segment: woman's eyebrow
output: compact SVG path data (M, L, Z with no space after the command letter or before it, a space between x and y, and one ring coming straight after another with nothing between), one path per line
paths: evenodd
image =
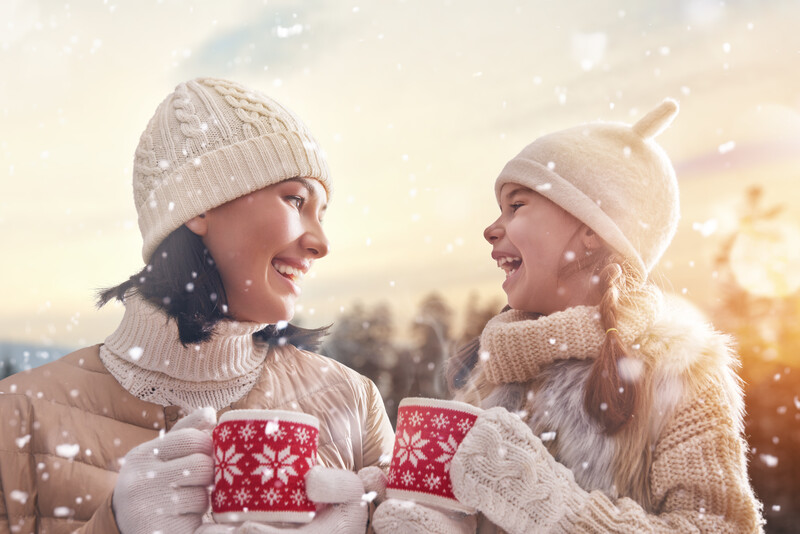
M311 180L307 178L301 177L295 177L287 180L288 181L294 181L300 183L308 192L309 196L313 199L315 199L319 196L315 187ZM327 203L320 207L323 212L327 209Z

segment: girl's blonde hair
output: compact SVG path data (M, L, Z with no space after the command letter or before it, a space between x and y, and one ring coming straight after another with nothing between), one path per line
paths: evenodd
M584 405L587 412L591 417L601 424L606 434L613 435L623 428L636 412L639 398L637 382L624 380L620 374L620 362L629 356L629 349L623 341L617 328L617 321L620 304L645 283L645 278L638 269L618 256L611 254L599 272L600 282L605 288L599 304L600 322L606 333L605 338L598 355L593 364L585 386Z
M591 369L585 385L584 404L587 412L602 428L607 435L613 435L622 430L635 414L640 403L638 387L635 381L625 381L620 373L620 362L630 355L617 330L620 305L647 283L644 275L633 264L604 246L601 250L594 253L589 259L574 263L562 274L568 276L584 271L590 270L597 275L602 291L599 305L600 321L607 334ZM460 348L455 355L448 360L445 372L449 388L456 397L467 402L479 403L494 389L481 376L480 368L476 369L479 357L479 338L475 338ZM506 406L509 410L515 407Z

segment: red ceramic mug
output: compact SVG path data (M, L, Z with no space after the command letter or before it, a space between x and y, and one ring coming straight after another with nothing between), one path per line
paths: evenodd
M215 521L219 523L244 521L306 523L312 520L316 511L315 505L308 499L305 488L305 475L316 462L318 445L319 423L315 417L304 413L276 410L233 410L223 414L213 432L215 467L215 484L212 493L212 510Z
M471 429L481 409L463 402L423 398L406 398L399 403L396 435L387 488L387 497L408 500L465 513L475 513L475 510L460 503L453 494L449 473L450 461L467 432Z

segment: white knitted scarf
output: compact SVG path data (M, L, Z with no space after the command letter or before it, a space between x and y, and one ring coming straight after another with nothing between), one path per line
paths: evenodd
M258 378L267 355L267 347L254 343L253 334L268 325L224 320L216 324L211 339L199 344L182 345L179 339L177 324L161 310L138 296L126 296L124 316L116 331L107 338L100 349L100 357L107 369L126 390L140 399L165 406L176 405L188 410L204 406L211 406L218 410L239 399L250 390Z
M595 306L577 306L545 316L541 316L517 310L510 310L497 315L488 322L480 337L480 362L485 380L492 384L527 382L537 376L542 366L557 360L594 358L599 354L606 334L601 325L599 309ZM624 300L618 310L617 329L624 344L630 346L655 320L661 311L663 295L656 288L649 284Z

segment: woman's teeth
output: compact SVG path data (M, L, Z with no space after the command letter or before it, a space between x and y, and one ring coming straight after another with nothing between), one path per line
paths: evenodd
M273 265L278 272L284 276L291 279L292 281L301 280L305 274L301 270L285 264L279 263L274 263Z

